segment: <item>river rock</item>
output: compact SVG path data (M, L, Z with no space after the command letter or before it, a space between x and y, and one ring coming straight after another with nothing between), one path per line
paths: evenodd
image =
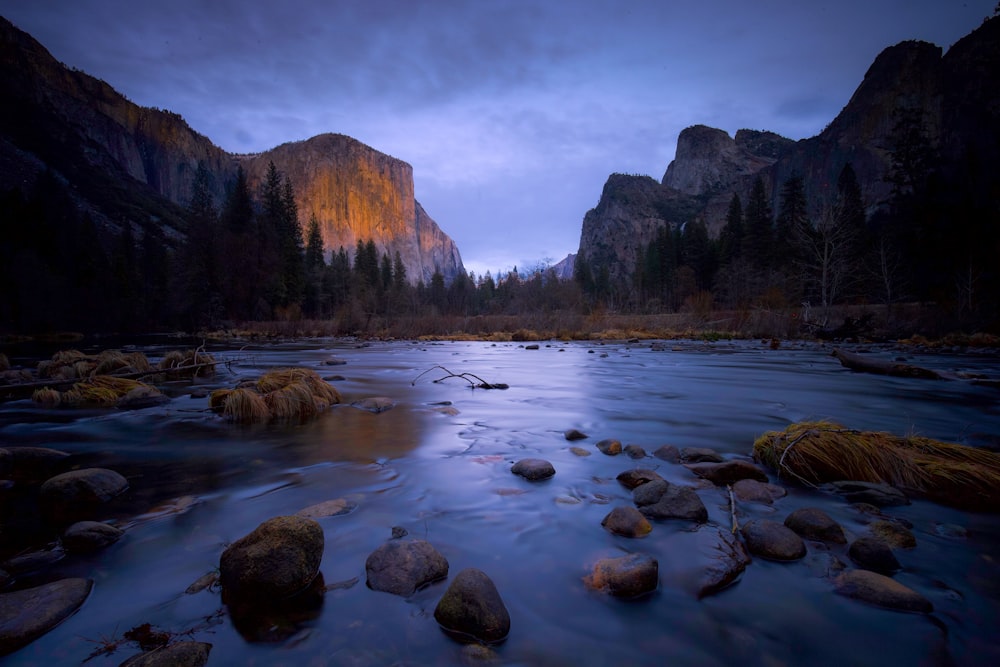
M697 550L704 564L697 577L695 593L699 599L720 591L735 583L751 562L751 558L742 543L731 532L712 527L708 527L698 532Z
M369 397L352 402L350 406L377 414L387 411L395 407L396 403L390 398L382 396Z
M268 601L290 597L307 588L317 576L324 549L324 534L319 524L314 520L297 516L280 516L265 521L250 533L230 545L222 554L220 560L220 580L225 596L229 599Z
M710 481L717 486L726 486L743 479L753 479L760 482L768 482L767 474L759 467L749 462L740 460L731 460L720 463L693 463L684 465L695 474Z
M156 388L151 386L140 386L134 388L118 399L115 404L117 408L124 410L135 410L158 406L168 403L171 399Z
M435 609L434 616L438 623L447 631L474 638L487 643L499 642L506 638L510 630L510 618L509 613L493 581L483 571L473 568L467 568L457 574L442 597Z
M564 435L565 439L569 441L576 441L588 438L588 435L576 429L570 429L566 431L565 430Z
M647 455L645 451L640 445L630 444L625 447L623 451L629 458L634 459L638 459L645 458Z
M7 593L0 593L0 655L6 655L30 643L50 630L75 612L83 603L91 591L93 582L87 579L71 578L57 581L33 588Z
M115 471L99 468L85 468L56 475L43 483L40 489L39 498L43 513L51 522L58 524L71 523L79 520L95 518L94 514L100 506L117 496L128 488L128 482L124 477Z
M654 480L662 480L663 478L653 470L637 468L620 473L616 478L620 483L628 489L632 490L641 485Z
M353 511L358 507L358 503L345 498L339 498L312 505L296 512L297 516L314 519L337 516L348 514Z
M767 520L751 520L742 526L741 533L751 554L759 556L770 560L785 561L797 560L805 556L807 551L804 542L795 532L778 522Z
M800 508L786 517L784 525L792 530L803 538L824 542L843 544L847 543L842 527L825 512L817 508Z
M635 488L633 492L633 500L643 515L648 518L656 520L675 519L689 520L704 523L708 518L707 510L701 499L692 488L675 484L670 484L660 478L641 485Z
M512 473L521 476L530 481L537 481L549 478L555 474L555 470L552 464L548 460L533 458L528 458L517 461L511 469Z
M8 447L6 456L0 455L0 459L5 459L5 471L1 476L8 478L20 483L42 482L64 470L70 455L63 451L42 447Z
M900 569L900 564L896 558L890 546L880 538L868 536L857 538L850 546L848 550L849 557L861 568L884 574L892 574Z
M595 444L596 446L604 455L615 456L622 452L622 446L620 441L612 439L604 439Z
M850 598L860 600L878 606L896 610L926 613L933 611L933 604L921 594L889 577L867 570L851 570L841 574L834 579L835 592Z
M147 652L133 656L121 663L120 667L201 667L207 664L212 645L204 642L183 641L156 648Z
M395 539L381 545L366 559L367 586L372 589L406 597L411 595L418 589L430 583L447 577L449 568L448 561L428 541Z
M735 482L732 486L734 497L741 502L751 502L771 505L776 500L787 495L787 491L782 487L772 484L759 481L755 479L743 479Z
M680 453L677 447L670 445L664 445L653 451L653 456L662 460L673 463L676 463L680 461Z
M124 533L121 529L106 523L91 521L81 521L73 524L65 531L62 537L62 542L67 551L80 554L96 552L105 548L118 541Z
M569 448L570 452L579 457L586 457L591 456L591 452L588 450L581 447L575 446Z
M658 561L648 554L632 553L621 557L602 559L595 564L591 573L585 577L584 581L588 588L603 591L618 597L634 597L655 591L658 585Z
M913 532L903 525L896 521L882 520L878 520L869 524L868 528L874 535L887 543L890 547L910 549L916 547L917 542Z
M643 514L633 507L616 507L602 521L602 526L612 533L626 537L639 537L647 535L652 530L652 526Z
M850 503L864 503L880 507L908 505L910 501L903 492L887 484L858 481L838 481L831 483L830 488L836 493L842 496Z
M722 463L724 460L722 456L713 449L701 447L686 447L680 450L680 460L685 463L700 463L704 462L711 463Z

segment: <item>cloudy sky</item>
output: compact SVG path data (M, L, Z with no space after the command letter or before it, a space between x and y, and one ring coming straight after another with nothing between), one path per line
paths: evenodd
M740 128L767 129L795 139L816 135L842 109L881 49L907 39L923 39L947 48L993 13L997 0L422 0L168 0L0 0L0 13L44 44L58 60L103 79L138 104L173 110L226 151L254 152L326 132L344 133L413 165L417 199L458 245L467 267L477 273L555 262L577 248L583 215L597 203L605 180L613 172L647 174L659 180L674 155L677 136L687 125L706 124L734 133Z

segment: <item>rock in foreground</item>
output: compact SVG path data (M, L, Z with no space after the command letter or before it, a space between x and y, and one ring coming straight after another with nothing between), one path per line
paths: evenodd
M39 494L41 506L46 517L55 524L66 524L85 519L95 519L94 514L100 506L114 498L128 488L128 481L116 471L100 468L87 468L63 473L49 479L42 484Z
M297 516L282 516L265 521L249 534L231 544L220 557L220 580L225 596L230 599L269 601L289 597L307 588L317 576L324 549L324 534L319 524L314 520Z
M70 526L63 535L62 542L65 548L72 553L92 553L105 548L116 542L124 533L121 529L108 524L91 521L81 521Z
M502 641L510 632L510 618L509 613L493 581L483 572L474 568L468 568L458 573L439 602L434 613L435 618L445 630L489 643Z
M741 529L741 533L751 554L759 556L770 560L785 561L797 560L805 556L807 551L803 540L793 531L780 523L768 520L750 520Z
M447 577L449 568L448 561L429 542L422 540L406 540L396 539L383 544L370 554L366 561L367 584L369 588L402 596L412 595L416 590L430 583Z
M528 458L517 461L511 469L512 473L519 475L530 481L536 481L549 478L555 474L555 470L552 464L547 460L535 458Z
M208 643L191 641L175 643L160 647L132 657L122 663L120 667L200 667L207 664L212 645Z
M584 582L589 588L606 592L617 597L634 597L654 591L658 585L658 561L648 554L633 553L622 557L603 559L595 564L591 573L584 578Z
M92 589L92 581L73 577L29 589L0 594L0 655L6 655L30 643L50 630L75 612L83 603Z
M886 576L866 570L852 570L839 575L834 581L835 591L844 596L878 606L895 610L928 613L934 609L932 603L919 593L900 583Z

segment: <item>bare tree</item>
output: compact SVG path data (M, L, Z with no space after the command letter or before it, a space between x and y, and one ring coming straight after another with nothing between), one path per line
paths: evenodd
M854 230L843 222L843 217L833 208L826 208L813 225L806 217L801 220L796 229L796 240L806 288L817 296L823 311L824 325L828 317L829 308L841 295L854 276L858 263L855 255Z

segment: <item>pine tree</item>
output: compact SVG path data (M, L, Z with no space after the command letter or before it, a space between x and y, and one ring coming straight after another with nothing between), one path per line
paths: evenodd
M760 268L770 266L772 260L773 226L772 222L773 214L762 177L758 176L754 181L746 209L745 234L743 246L743 255L747 257L752 264Z
M773 250L773 259L777 267L788 272L798 259L796 238L800 232L811 225L809 217L803 177L794 174L783 184L780 196L780 209L776 220Z
M719 240L720 250L720 264L727 265L740 257L744 234L742 203L738 194L734 193L730 201L725 225L721 231Z

